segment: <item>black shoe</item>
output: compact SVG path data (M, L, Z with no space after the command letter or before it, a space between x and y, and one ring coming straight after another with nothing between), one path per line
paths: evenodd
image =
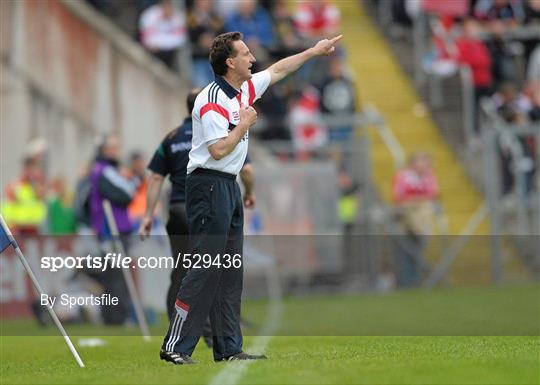
M176 365L195 364L195 363L189 355L181 353L164 351L165 350L161 350L160 353L160 359L163 360L170 362Z
M215 360L216 362L227 361L234 361L251 360L255 360L266 359L268 358L264 355L254 355L248 354L244 352L241 352L234 355L224 358Z

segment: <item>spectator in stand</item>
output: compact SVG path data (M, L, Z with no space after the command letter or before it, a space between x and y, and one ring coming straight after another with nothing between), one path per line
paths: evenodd
M528 80L535 83L537 87L540 87L540 44L537 44L536 48L535 48L530 57L527 70L527 76Z
M518 112L525 117L524 121L528 121L528 117L531 110L533 107L534 92L538 92L535 82L530 81L530 82L525 83L522 89L522 92L517 96L516 105Z
M92 227L96 235L101 239L108 239L111 234L105 216L102 205L104 200L108 200L111 204L118 229L121 234L129 234L132 229L129 219L127 209L141 181L138 177L131 178L128 170L124 169L120 169L120 145L119 140L116 136L112 135L104 138L98 149L98 154L90 175L91 184L90 199L90 214Z
M483 21L490 23L494 21L502 21L505 26L513 27L521 23L524 17L524 14L521 0L479 0L477 3L474 11L475 17Z
M340 22L341 16L338 8L334 5L325 0L314 0L312 1L305 1L301 3L295 15L295 20L298 31L304 38L309 39L317 40L335 35L338 31L340 27Z
M258 110L264 118L267 125L261 131L259 135L252 129L254 135L263 140L281 139L286 140L290 140L290 131L285 118L289 110L289 102L288 100L294 86L292 78L288 81L283 81L277 83L266 91L265 97L258 101Z
M161 0L158 4L151 6L142 13L139 22L139 27L140 39L143 46L151 52L171 69L176 65L176 59L178 51L185 45L187 38L186 22L184 13L176 9L173 5L171 0Z
M302 38L310 45L310 42L325 38L336 33L340 28L340 24L341 16L339 10L336 6L325 0L316 0L312 1L303 1L299 6L294 17L297 29ZM322 57L310 62L301 68L297 75L301 80L313 84L320 84L324 76L328 71L329 62L326 57ZM340 56L344 53L340 47L336 47L336 55Z
M133 151L129 157L129 170L127 174L130 180L140 181L128 207L128 214L133 230L137 232L137 230L146 210L146 191L148 186L146 178L146 162L143 153L139 151Z
M48 198L48 233L51 235L63 235L75 233L77 225L75 213L72 206L73 200L73 193L67 187L64 178L58 177L51 182L51 192Z
M46 184L48 166L49 150L49 145L46 139L41 137L37 137L29 142L27 148L26 155L31 158L36 162L36 166L39 170L41 181L44 187Z
M224 32L224 22L213 9L213 2L209 0L195 0L188 14L188 25L190 40L193 44L192 49L193 68L192 75L192 82L194 87L204 87L214 80L214 74L208 60L213 39L218 35Z
M8 184L6 191L6 200L2 203L1 208L2 215L7 223L15 234L24 234L33 235L38 234L43 223L45 222L47 214L47 208L44 201L45 193L44 177L40 161L34 157L29 156L24 159L21 174L17 181Z
M518 80L518 70L516 67L512 45L512 42L504 37L506 30L506 28L502 22L498 21L494 21L491 25L492 34L489 40L487 40L486 44L491 54L492 59L492 74L495 88L506 82L514 82Z
M275 53L278 58L285 57L295 53L300 50L301 42L300 37L296 28L294 20L288 9L286 2L283 0L279 0L274 3L272 10L272 17L276 40L275 45Z
M432 50L423 57L422 64L423 69L428 73L433 74L442 79L448 77L452 76L457 72L458 68L457 63L451 52L453 48L455 52L454 42L455 34L454 32L456 23L452 17L446 16L441 17L432 18L430 22L432 34Z
M540 122L540 86L539 88L538 86L533 94L531 106L531 110L529 112L529 117L532 123L535 123Z
M78 178L76 184L74 197L73 208L76 219L79 232L86 234L91 227L90 216L90 198L91 182L90 180L91 164L84 164L80 169Z
M525 18L524 16L525 27L530 28L540 28L540 0L528 0L525 4L525 12L524 10ZM537 33L536 38L530 39L526 39L522 41L525 49L525 53L524 53L527 63L529 62L533 52L540 42L540 33Z
M247 45L254 51L254 55L260 59L258 60L266 61L267 57L267 51L274 45L274 35L271 17L265 9L259 6L255 0L244 0L238 6L236 10L231 13L226 23L226 29L230 31L238 31L242 33Z
M130 156L130 180L141 181L135 192L132 200L128 207L129 218L132 225L133 230L137 231L140 223L145 214L148 183L146 172L146 160L142 152L138 151L133 151ZM159 207L158 212L159 214Z
M300 91L298 96L291 106L288 118L288 125L291 131L291 135L298 159L305 159L309 158L311 152L316 151L328 143L328 135L327 128L322 118L320 107L320 96L318 90L309 86L307 86Z
M352 117L356 110L356 94L354 85L345 72L342 58L336 56L332 58L330 62L328 75L323 81L320 87L321 108L322 114L327 114L333 117L348 116ZM344 142L348 141L352 139L353 123L337 126L333 126L329 131L329 139Z
M529 123L534 117L535 105L538 101L538 92L534 92L530 85L519 95L514 84L508 83L503 85L493 98L501 118L512 125L520 125ZM507 137L501 137L498 143L499 147L499 155L502 168L502 191L504 195L508 194L512 192L515 184L515 167L512 149L513 144L507 141ZM535 170L533 158L535 157L534 142L526 137L519 136L518 141L525 159L519 165L520 171L525 174L525 192L530 192L533 186L533 181ZM526 197L517 197L520 199Z
M524 14L524 20L526 24L530 24L534 23L536 24L540 23L540 0L528 0L525 5Z
M411 156L408 166L397 173L393 182L393 198L397 207L399 220L402 230L402 235L395 238L397 248L395 258L397 285L401 287L411 287L420 284L422 273L427 267L422 257L422 253L425 245L425 236L433 233L437 220L439 192L438 182L433 172L431 159L428 154L419 152Z
M120 170L120 145L119 140L116 136L112 135L104 138L98 149L98 154L90 175L91 186L90 195L90 216L92 229L102 243L104 253L109 252L110 248L105 244L111 239L111 231L108 224L103 207L104 200L108 200L111 205L113 216L120 234L120 239L128 253L128 237L131 232L132 228L128 215L127 208L132 199L140 181L136 178L129 179L125 169ZM129 315L130 301L121 270L116 268L110 268L105 271L87 270L86 274L103 286L105 292L117 297L119 301L118 306L101 306L103 320L107 324L123 324Z
M522 110L520 110L518 102L519 102L517 90L515 84L511 83L505 83L499 87L498 91L493 95L493 99L499 114L506 122L513 124L522 123L526 121L526 117Z
M219 0L214 3L214 8L217 13L223 20L227 20L231 15L238 7L242 2L244 0Z
M524 100L524 95L518 95L515 84L507 83L502 85L497 93L493 95L494 102L497 107L500 116L508 123L514 125L527 124L529 120L529 113L533 108L532 103L528 108ZM509 194L513 189L515 182L514 167L511 148L512 144L507 141L507 137L501 137L498 143L499 149L499 154L502 170L502 191L504 195ZM534 169L532 161L529 163L526 162L520 165L522 171L526 172L526 191L529 191L532 186L532 178L534 174ZM533 158L530 152L531 148L523 138L520 138L519 142L522 147L523 154L528 158Z
M343 240L342 244L343 268L343 272L347 274L358 270L358 248L355 252L355 242L354 229L357 221L359 201L358 197L359 193L359 184L352 178L345 165L342 163L339 168L338 179L338 185L341 193L338 205L338 213L342 226L342 230Z
M490 53L486 46L477 36L478 32L476 22L472 19L466 19L463 23L463 31L461 36L456 40L455 45L452 50L454 58L461 64L469 67L472 73L472 77L474 88L475 110L478 111L479 101L482 97L487 96L491 94L492 79L491 68L492 62ZM475 129L478 133L479 128L478 119L478 113L476 113Z

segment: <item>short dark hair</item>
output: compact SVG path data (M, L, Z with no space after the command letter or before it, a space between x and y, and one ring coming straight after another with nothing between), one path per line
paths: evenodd
M193 110L196 98L201 91L203 89L199 88L195 88L191 89L187 96L186 101L186 105L188 114L191 114Z
M138 150L134 150L130 153L129 157L131 165L132 164L138 160L140 159L144 159L144 155L142 151Z
M210 53L209 60L215 74L221 76L225 75L227 71L226 59L235 56L236 54L233 44L234 41L242 40L243 36L241 33L236 31L237 32L229 32L218 35L213 41Z

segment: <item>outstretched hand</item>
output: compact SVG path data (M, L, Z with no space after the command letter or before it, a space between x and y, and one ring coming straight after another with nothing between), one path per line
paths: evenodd
M314 53L319 56L322 55L328 55L334 52L336 43L341 39L343 35L339 35L331 39L324 39L317 42L313 48Z

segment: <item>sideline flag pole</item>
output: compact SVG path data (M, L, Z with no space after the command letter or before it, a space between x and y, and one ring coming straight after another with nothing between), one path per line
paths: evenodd
M133 277L130 270L122 268L122 272L130 295L141 332L145 341L150 341L151 337L144 313L142 305L136 289ZM124 255L127 255L122 244L119 240L119 233L110 202L107 200L103 200L103 207L106 218L111 234L115 251L119 252Z
M0 214L0 252L4 251L7 247L12 246L19 258L30 278L35 288L41 296L45 294L29 265L19 246L5 222L3 217ZM86 367L83 362L62 325L60 321L55 313L49 300L48 299L46 307L55 324L63 336L65 341L78 364L82 368Z

